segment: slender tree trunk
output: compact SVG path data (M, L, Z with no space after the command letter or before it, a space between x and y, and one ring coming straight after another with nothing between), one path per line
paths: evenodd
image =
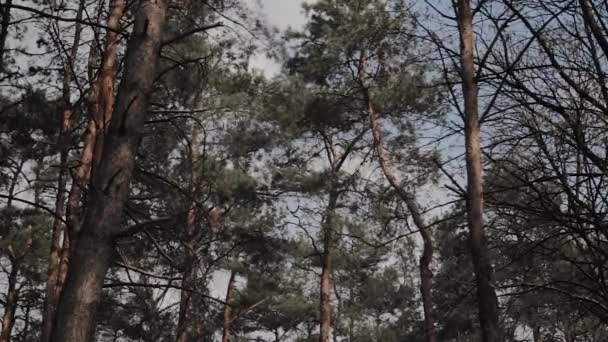
M536 342L542 342L542 337L541 333L540 328L539 326L536 326L532 328L533 336L533 341Z
M420 209L414 195L404 188L393 172L392 163L386 154L383 134L381 129L377 123L376 112L369 96L368 90L364 86L364 97L368 108L369 121L380 166L386 179L406 205L410 213L423 241L423 251L419 261L419 267L421 279L421 283L420 290L423 303L426 342L436 342L437 338L433 313L432 288L432 279L433 275L430 266L433 256L433 243Z
M480 323L483 342L498 342L503 340L501 328L499 322L499 307L494 285L494 276L484 231L483 210L483 194L480 131L480 126L478 108L478 86L475 73L474 58L474 48L471 0L459 0L458 16L461 41L461 72L464 101L465 123L465 133L467 180L467 217L470 236L470 245L476 280Z
M62 135L63 135L62 149L60 159L61 164L58 183L58 190L56 198L55 212L55 216L51 234L51 241L48 262L46 293L43 310L43 317L41 337L41 342L46 342L50 341L52 329L61 291L59 284L61 261L60 253L62 246L62 237L65 233L65 227L59 217L63 217L65 210L67 157L69 146L72 110L64 110L63 115Z
M225 300L223 319L223 329L222 342L230 342L230 334L232 322L233 321L231 304L236 283L236 276L237 272L233 270L230 276L227 288L227 292ZM279 336L278 335L275 331L275 335ZM275 339L278 341L278 338Z
M331 246L325 246L322 256L322 268L320 288L320 342L329 342L330 338L331 322L331 305L330 301L331 293L331 282L330 278L331 262ZM326 233L326 239L331 238L331 234Z
M353 342L354 332L354 319L353 315L349 315L349 319L348 338L347 342ZM354 298L353 284L351 282L349 290L349 298ZM351 250L351 252L354 252L354 246Z
M25 306L25 311L23 315L23 322L24 320L23 328L21 331L21 340L25 341L27 336L32 332L30 332L31 316L32 307L29 305Z
M576 336L575 334L570 332L566 332L564 335L565 342L576 342Z
M87 342L93 340L96 325L95 317L105 274L112 260L116 236L122 232L122 225L123 210L128 197L129 185L134 165L135 157L140 141L149 99L156 75L167 7L167 0L141 0L135 18L135 24L127 49L125 68L109 130L100 162L92 178L90 201L69 268L57 315L57 323L53 333L52 342Z
M4 64L4 58L6 46L6 42L8 35L8 30L10 25L12 0L6 0L4 4L0 4L0 16L2 21L0 24L0 74L4 74L6 72Z
M330 189L330 193L325 222L322 226L323 242L323 251L321 257L320 301L320 329L319 342L330 342L331 320L331 283L332 261L333 245L334 247L333 220L338 198L338 193L332 184L332 189Z
M180 293L180 302L178 322L176 333L176 342L186 342L190 340L190 337L193 333L191 328L195 322L190 321L190 311L192 296L193 296L191 292L182 289ZM182 287L186 289L190 289L194 287L195 269L193 265L189 265L187 270L184 273L182 277Z
M20 262L11 257L11 271L8 278L8 284L4 307L4 313L2 323L2 329L0 333L0 342L11 342L11 336L15 322L15 314L17 309L17 305L19 293L17 286L17 281L19 270L19 263Z
M63 71L63 101L64 109L62 115L62 124L60 136L60 165L58 179L58 187L55 206L55 216L52 228L50 249L48 261L46 292L43 310L43 318L41 336L41 342L46 342L50 341L55 316L63 284L61 272L61 258L62 238L67 235L66 227L59 218L65 216L65 207L68 166L68 160L71 138L73 109L70 86L73 78L73 63L76 59L80 43L82 25L78 22L75 26L75 33L69 55L65 56ZM84 12L85 0L80 0L76 19L81 20Z
M2 329L0 332L0 342L7 342L11 341L11 337L15 322L15 317L18 305L19 294L21 287L17 287L18 277L20 272L23 259L31 252L33 243L33 237L31 224L22 228L27 236L25 243L26 244L20 245L18 249L12 245L8 245L8 257L11 263L11 271L8 278L7 291L4 306L4 311L2 323Z
M197 271L199 264L199 259L195 252L196 248L196 242L200 239L202 232L197 226L197 213L198 213L196 200L199 194L201 178L199 168L201 160L200 149L199 129L195 127L192 132L190 144L190 154L191 168L190 193L191 199L186 217L185 228L185 234L183 242L186 252L186 269L182 278L182 287L189 289L195 288L197 275ZM194 333L194 326L197 322L192 319L192 297L195 295L191 292L182 290L180 294L180 306L176 338L176 342L184 342L189 341Z

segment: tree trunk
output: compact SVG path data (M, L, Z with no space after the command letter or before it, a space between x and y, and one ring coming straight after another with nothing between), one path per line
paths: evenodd
M233 320L232 315L232 310L231 303L236 283L235 281L237 272L233 270L231 273L228 284L226 297L225 300L223 320L223 329L222 342L230 342L230 333L232 321ZM276 340L278 341L278 337Z
M8 31L10 23L11 15L11 10L12 0L6 0L5 4L0 4L0 14L2 21L0 25L0 74L4 74L6 72L4 64L4 56L6 48L6 42L8 35Z
M570 332L566 332L564 335L564 338L565 342L576 342L576 336L575 334Z
M76 22L75 27L75 33L69 55L65 56L63 71L63 92L62 97L64 108L62 115L62 124L60 136L60 165L58 179L58 187L55 206L55 216L52 228L50 249L48 261L46 292L43 308L43 318L40 342L46 342L50 341L58 303L63 285L63 277L61 273L61 259L62 239L68 234L65 225L59 218L65 216L65 207L68 166L68 159L71 137L73 109L70 86L73 78L73 63L76 59L81 39L82 25ZM81 21L86 1L81 0L77 12L76 19Z
M536 326L532 328L533 336L533 341L536 342L542 342L542 337L540 329L540 327Z
M89 91L88 104L88 113L89 117L84 140L84 145L77 169L74 175L67 202L66 217L68 228L64 234L60 260L61 265L59 274L58 287L60 291L63 289L69 265L69 258L74 248L80 229L81 212L80 201L82 193L89 183L94 158L101 158L104 134L102 134L110 121L113 108L114 84L118 38L116 33L120 28L120 21L123 17L126 6L126 0L111 0L109 5L110 9L107 25L105 44L105 49L101 61L100 74L99 78L92 81ZM94 57L96 49L91 48L89 63L96 62ZM101 1L99 8L98 19L99 21L105 1ZM90 64L89 69L94 69Z
M185 271L182 277L182 289L180 292L180 301L178 321L176 332L176 342L186 342L190 340L190 337L193 333L191 328L194 322L190 318L190 311L192 296L193 296L192 292L183 289L190 289L194 287L195 269L191 265L188 270Z
M139 145L149 98L156 74L167 6L167 0L141 0L136 15L134 29L129 40L127 51L124 75L118 92L118 96L100 162L92 178L90 201L69 268L64 289L59 306L56 327L53 331L53 342L84 342L93 340L95 328L95 317L105 274L111 262L116 236L122 232L123 210L128 197L129 185L134 165L136 152Z
M117 32L120 28L120 22L124 14L128 0L111 0L109 5L110 11L107 25L109 28L106 33L105 49L102 58L99 79L99 91L98 114L94 119L97 129L97 141L95 144L95 151L94 156L97 156L94 162L98 163L103 150L103 143L106 131L105 129L109 123L111 119L114 106L114 83L115 79L118 42L119 42Z
M459 0L458 18L459 22L461 42L461 72L464 101L467 181L467 216L470 239L470 245L476 280L480 323L483 342L498 342L503 340L499 319L499 307L494 285L494 276L491 264L484 230L483 213L483 195L481 154L480 127L478 108L478 86L475 73L474 58L474 47L471 4L471 0Z
M0 342L11 342L11 336L15 322L15 315L17 306L19 291L16 285L19 271L19 262L13 259L11 267L11 271L8 278L8 284L6 297L4 307L4 313L2 323L2 329L0 333Z
M101 294L104 277L112 259L114 242L105 236L97 236L93 234L83 234L74 253L69 270L65 289L62 295L57 315L57 321L52 340L57 342L62 341L79 342L92 341L94 335L97 306Z
M114 103L114 87L118 41L117 32L120 28L120 23L127 5L125 0L111 0L109 5L110 9L107 26L104 51L102 57L99 77L91 82L91 87L88 102L89 117L84 140L84 146L69 194L67 209L67 218L70 229L70 235L73 241L80 230L80 199L83 191L88 185L95 158L102 158L102 149L106 128L111 119ZM70 244L75 245L75 240ZM68 248L65 253L70 253Z
M338 198L338 194L333 185L331 186L329 199L325 221L322 226L323 242L324 248L321 257L320 301L320 329L319 342L330 342L331 318L331 287L332 255L334 242L333 225L333 218Z
M69 146L72 110L64 110L62 132L63 138L58 185L58 190L56 198L55 213L54 222L52 228L50 250L48 259L48 263L46 293L43 310L43 318L41 336L41 342L46 342L50 341L55 316L61 292L60 281L61 262L62 236L66 234L65 226L59 218L63 216L65 212L67 157Z
M186 289L194 289L199 260L198 256L195 254L196 246L196 242L199 241L202 233L197 226L197 205L196 200L198 197L201 179L198 167L200 162L200 150L199 129L195 126L192 132L190 144L190 162L191 160L190 191L191 201L190 201L186 217L185 228L185 233L183 241L186 253L186 261L185 270L182 279L182 287ZM180 306L176 338L176 342L185 342L190 340L195 332L193 326L196 322L191 318L193 292L182 290L180 294Z
M363 87L364 96L368 109L369 121L380 166L386 179L406 205L410 213L423 241L423 251L419 261L419 265L421 280L420 290L423 303L425 334L427 342L436 342L437 338L433 314L432 287L432 273L430 266L433 256L433 248L432 239L427 229L428 228L422 216L421 211L415 198L415 195L406 190L394 174L392 168L392 163L386 154L383 134L381 129L377 123L375 110L370 98L367 88Z
M320 342L329 342L330 338L331 320L331 305L330 301L331 293L331 282L330 278L331 268L331 246L325 246L322 256L322 268L320 288ZM331 235L326 233L325 235Z

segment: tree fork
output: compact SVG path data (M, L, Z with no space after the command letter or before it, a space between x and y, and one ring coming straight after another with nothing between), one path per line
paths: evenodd
M370 98L368 89L364 86L360 80L361 86L363 87L364 97L367 107L370 127L374 141L374 145L383 174L391 186L397 193L408 209L423 241L423 251L419 261L419 265L421 280L420 290L423 303L425 336L427 342L437 342L437 337L433 312L432 289L432 279L433 275L430 266L433 256L433 245L431 236L428 231L428 227L424 221L422 214L414 195L404 189L393 172L391 160L386 156L383 134L377 122L377 115Z
M140 141L150 94L153 90L166 16L167 0L141 0L136 15L134 29L128 44L124 74L119 89L115 107L106 138L103 154L92 178L90 204L87 208L81 232L75 246L58 310L56 324L52 337L53 342L84 342L93 340L96 323L96 314L103 286L103 281L114 255L115 240L122 230L121 226L124 207L126 203L136 154Z

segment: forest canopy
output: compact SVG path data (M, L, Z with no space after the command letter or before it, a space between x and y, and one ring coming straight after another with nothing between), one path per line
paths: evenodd
M608 2L595 0L51 0L0 0L0 342L248 342L400 342L608 342Z

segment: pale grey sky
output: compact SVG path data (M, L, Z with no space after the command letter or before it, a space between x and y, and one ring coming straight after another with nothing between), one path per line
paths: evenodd
M304 22L304 16L302 12L302 6L303 0L259 0L264 7L264 11L272 24L277 26L282 29L292 26L296 27L301 26ZM313 2L309 0L308 2Z
M285 30L289 27L298 28L304 24L305 18L302 8L302 3L306 2L310 3L316 0L257 0L262 6L262 12L270 24L277 27L281 30ZM263 54L259 54L251 59L250 67L262 70L266 76L271 77L278 74L280 70L280 65L269 59Z

